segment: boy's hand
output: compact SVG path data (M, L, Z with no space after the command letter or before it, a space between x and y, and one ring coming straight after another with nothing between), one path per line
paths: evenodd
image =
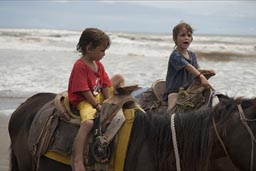
M202 74L201 73L199 77L202 84L202 85L207 86L209 85L209 83L206 77Z
M216 74L215 70L209 69L211 70L207 70L213 75L217 75Z
M95 107L98 113L99 111L100 113L102 106L100 104L96 104L98 105Z

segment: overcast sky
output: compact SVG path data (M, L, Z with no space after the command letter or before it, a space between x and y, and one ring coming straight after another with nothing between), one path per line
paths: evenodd
M167 33L171 33L173 26L182 20L189 23L196 30L194 34L223 34L246 35L256 35L256 1L192 1L194 0L186 1L91 1L79 1L69 0L57 1L53 0L15 1L6 1L0 0L0 28L35 28L58 29L64 29L81 30L87 27L97 27L106 31L148 32Z

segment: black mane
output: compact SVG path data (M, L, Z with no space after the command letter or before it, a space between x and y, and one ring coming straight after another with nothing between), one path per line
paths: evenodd
M194 171L203 170L207 170L209 163L209 158L211 153L212 145L210 138L209 130L211 123L210 117L212 113L212 109L205 109L191 112L181 113L176 114L175 121L177 138L178 136L178 140L180 156L183 170Z
M177 138L182 166L183 170L206 170L203 168L207 167L206 158L208 162L208 158L210 153L210 144L208 140L208 134L209 120L208 118L210 110L202 110L202 111L183 113L176 114L175 121L175 125ZM171 118L169 114L162 115L155 113L148 113L136 112L136 118L134 122L133 129L136 133L137 137L135 138L137 142L137 150L140 150L145 141L149 143L150 149L152 152L154 157L153 161L158 161L155 167L158 170L171 170L171 168L175 168L175 159L173 146L172 139L170 122Z

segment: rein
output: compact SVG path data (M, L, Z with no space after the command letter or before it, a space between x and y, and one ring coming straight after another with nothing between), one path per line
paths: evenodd
M235 166L228 152L224 143L221 138L217 129L216 124L214 117L212 118L212 122L214 129L215 132L219 141L220 142L223 149L226 155L233 165L234 166ZM236 167L235 169L237 170Z
M256 121L256 119L248 119L246 118L243 110L241 104L239 104L238 107L239 112L240 116L240 119L242 123L243 123L251 137L251 144L252 148L251 153L251 162L250 169L251 171L253 170L253 166L254 162L253 164L254 148L254 143L256 143L256 140L254 136L252 131L247 123L247 122L251 122Z

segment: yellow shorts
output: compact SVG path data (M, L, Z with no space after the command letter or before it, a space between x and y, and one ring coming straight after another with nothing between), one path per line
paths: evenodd
M85 100L85 101L80 102L77 107L77 108L79 111L81 118L82 122L83 122L87 120L91 120L95 118L96 116L97 111L89 102ZM105 99L104 98L104 97L102 93L101 93L99 94L95 97L95 98L98 103L102 104ZM111 95L113 94L114 90L115 89L111 86L109 89Z

